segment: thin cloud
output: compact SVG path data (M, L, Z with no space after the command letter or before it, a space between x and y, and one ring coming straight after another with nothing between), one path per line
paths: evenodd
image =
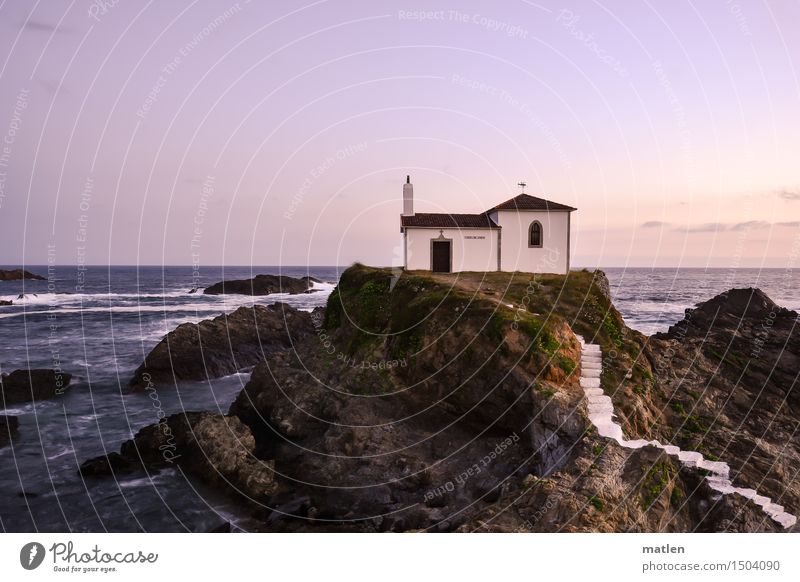
M800 201L800 191L796 190L781 190L777 192L778 196L785 200L794 201Z
M677 227L673 230L677 232L692 233L697 233L716 232L728 230L728 225L721 223L705 223L698 225L692 225Z
M733 224L730 228L730 230L735 231L743 231L748 230L763 229L771 227L771 223L764 221L759 221L755 220L753 221L749 221Z
M800 227L800 221L794 221L772 222L760 220L753 220L736 223L708 223L675 227L673 232L690 233L729 232L738 232L767 229L777 227Z
M25 29L33 31L42 32L61 32L64 30L56 26L41 21L33 20L29 20L24 23Z
M670 223L662 221L648 221L641 224L641 228L653 228L669 226Z

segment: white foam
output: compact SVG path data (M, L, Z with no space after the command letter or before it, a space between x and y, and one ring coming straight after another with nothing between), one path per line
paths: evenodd
M206 316L232 311L243 306L247 307L259 304L265 305L280 302L286 303L300 310L311 311L318 306L323 306L336 285L329 283L312 283L316 292L299 294L278 293L262 296L238 295L231 294L219 295L189 294L185 292L168 293L161 295L113 294L40 294L35 297L29 293L24 300L17 300L15 295L7 297L13 301L13 306L0 312L0 319L18 318L40 314L45 315L70 315L94 313L104 313L121 314L191 312ZM138 299L168 299L173 301L177 298L185 298L187 302L178 302L162 303L150 301L139 304ZM94 302L107 302L107 305L85 305Z
M580 384L586 396L588 417L600 436L615 440L620 446L630 449L639 449L645 446L653 446L664 450L667 454L677 457L685 466L705 470L711 473L706 480L712 489L724 495L737 494L757 504L771 518L783 527L788 529L796 524L797 517L787 512L784 507L772 502L770 498L760 495L754 489L735 487L729 477L730 468L727 463L709 460L696 451L683 451L677 446L663 444L655 440L648 441L643 439L629 440L625 439L621 425L616 422L612 400L600 388L601 367L595 365L596 358L601 352L600 346L593 344L586 344L582 337L577 336L582 347Z

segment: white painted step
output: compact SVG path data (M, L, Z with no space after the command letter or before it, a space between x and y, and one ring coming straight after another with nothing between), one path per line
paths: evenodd
M676 456L685 466L704 469L712 473L705 478L711 488L723 494L738 494L756 503L768 516L787 529L793 527L797 522L797 517L785 511L783 506L772 502L770 498L759 494L753 489L735 487L729 478L730 467L725 462L706 460L701 453L693 451L683 451L673 445L665 445L657 441L649 441L642 439L626 440L621 427L616 421L612 399L605 394L600 385L600 377L602 370L602 352L600 346L593 344L586 344L582 337L577 336L581 344L581 372L580 385L584 390L587 403L587 411L590 422L594 425L601 437L612 439L625 448L636 449L650 445L661 449L671 456Z

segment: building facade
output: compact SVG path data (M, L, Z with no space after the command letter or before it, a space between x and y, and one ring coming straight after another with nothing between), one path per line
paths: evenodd
M570 269L571 213L577 209L523 193L479 214L415 213L413 206L413 187L408 176L403 188L403 212L401 216L401 232L403 236L404 262L405 269L441 272L482 271L515 271L566 274Z

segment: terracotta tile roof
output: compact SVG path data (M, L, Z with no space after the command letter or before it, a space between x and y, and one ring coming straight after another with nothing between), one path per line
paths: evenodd
M497 210L525 210L546 211L550 210L561 211L573 211L578 209L573 207L539 198L525 194L520 194L486 211L491 212Z
M435 213L418 213L411 216L401 216L401 227L453 228L500 228L485 213L481 214L457 214Z

